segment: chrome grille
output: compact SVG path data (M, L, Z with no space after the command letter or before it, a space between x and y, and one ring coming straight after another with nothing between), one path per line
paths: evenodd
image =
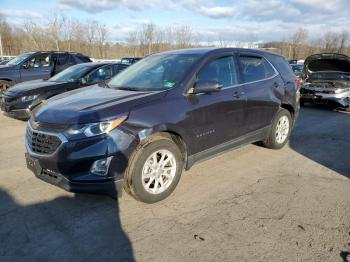
M53 154L61 144L62 142L59 137L41 132L38 132L34 130L31 130L31 128L27 127L26 134L26 138L27 144L30 150L35 153L40 154Z

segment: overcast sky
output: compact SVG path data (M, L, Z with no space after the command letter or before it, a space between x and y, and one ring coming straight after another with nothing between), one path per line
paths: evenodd
M171 25L188 25L198 32L202 41L224 39L231 41L266 41L286 39L301 26L309 31L310 36L316 38L326 31L339 31L350 28L350 0L241 0L222 0L218 1L210 0L15 0L0 0L0 13L5 14L10 22L21 24L22 19L27 18L40 19L55 11L61 11L67 16L83 20L93 19L107 25L110 33L110 40L117 41L125 40L128 32L134 30L143 24L152 23L159 27Z

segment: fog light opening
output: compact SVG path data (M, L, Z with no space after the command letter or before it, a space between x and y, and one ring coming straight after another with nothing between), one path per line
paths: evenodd
M108 157L108 158L98 160L94 162L91 168L90 172L95 175L100 176L107 176L110 162L111 162L112 157Z

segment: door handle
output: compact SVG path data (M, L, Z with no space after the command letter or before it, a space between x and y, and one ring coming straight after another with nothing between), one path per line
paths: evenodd
M44 70L41 71L43 72L49 72L49 70L48 69L44 69Z
M234 91L233 97L235 98L239 98L244 95L246 94L244 92L240 92L236 91L235 93Z

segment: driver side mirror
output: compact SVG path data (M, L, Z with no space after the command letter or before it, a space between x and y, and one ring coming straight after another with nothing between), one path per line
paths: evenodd
M216 81L206 80L198 80L194 85L189 91L190 94L209 93L215 92L219 92L223 86L223 85Z

